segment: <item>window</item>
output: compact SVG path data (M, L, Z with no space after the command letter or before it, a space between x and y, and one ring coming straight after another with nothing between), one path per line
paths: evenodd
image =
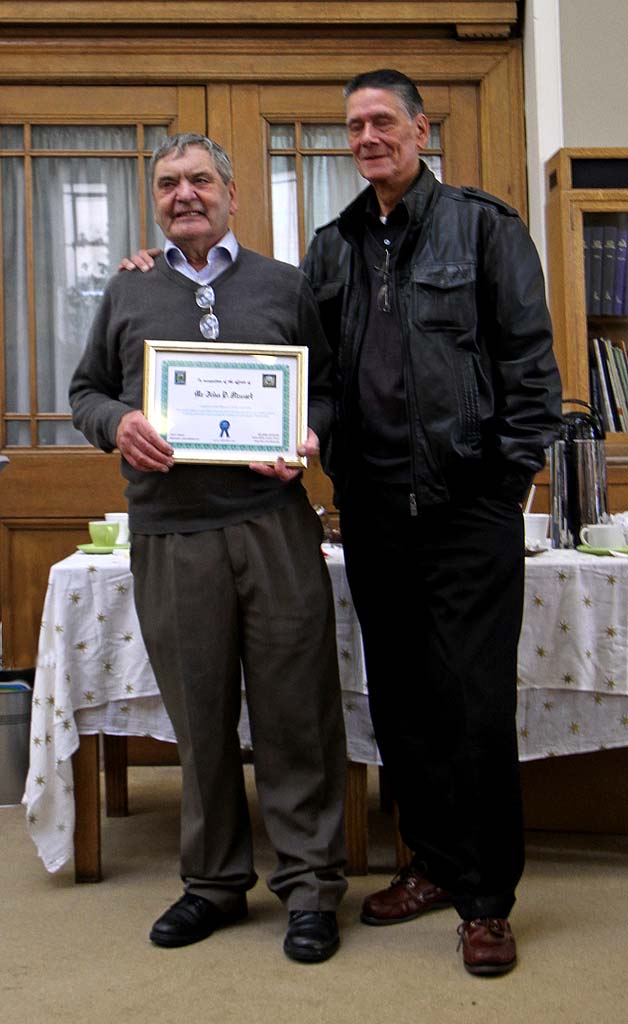
M296 120L288 123L269 123L268 128L273 234L273 253L276 258L298 265L316 229L333 218L367 186L355 167L348 143L345 125L307 123ZM422 157L437 177L442 181L443 161L440 124L433 124L428 145Z
M0 281L0 324L4 385L0 446L33 447L86 444L85 439L71 426L67 392L70 378L83 350L90 325L108 278L114 273L121 257L144 245L162 244L162 238L152 219L148 162L152 150L167 134L167 125L73 125L28 123L0 125L0 223L2 270Z

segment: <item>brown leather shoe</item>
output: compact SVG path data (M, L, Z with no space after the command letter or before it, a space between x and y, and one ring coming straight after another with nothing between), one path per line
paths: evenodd
M515 940L508 920L495 918L483 918L462 922L457 929L460 939L458 947L462 946L464 966L469 973L480 975L495 975L507 973L515 966L517 957Z
M377 892L366 898L362 907L361 922L371 925L388 925L410 921L431 910L443 908L451 906L451 898L449 894L426 879L418 870L411 865L402 869L396 874L388 888Z

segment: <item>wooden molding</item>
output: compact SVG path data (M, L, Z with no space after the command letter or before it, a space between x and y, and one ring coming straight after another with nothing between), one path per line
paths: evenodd
M509 38L511 26L503 24L467 24L456 24L456 32L459 39L465 39Z
M79 38L0 39L0 82L23 82L32 85L54 81L60 84L87 81L95 85L104 83L171 84L174 67L178 84L204 84L214 82L264 81L281 82L345 82L354 75L373 68L373 37L309 36L304 38L266 37L262 47L255 37L208 38ZM391 35L382 38L378 46L377 61L378 65L395 67L421 82L479 80L490 74L511 47L518 47L519 41L479 40L474 44L450 40L418 39Z
M345 0L341 2L300 2L253 0L228 0L221 2L201 0L135 0L132 4L125 0L82 0L78 3L61 0L6 0L0 6L0 24L28 25L31 30L37 24L71 26L92 25L123 25L140 24L144 26L171 25L307 25L368 25L393 23L418 26L451 25L511 26L517 24L517 4L512 0L423 0L419 2L399 2L395 0Z

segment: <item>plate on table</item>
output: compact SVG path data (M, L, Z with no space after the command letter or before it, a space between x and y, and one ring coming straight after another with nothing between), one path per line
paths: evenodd
M536 555L549 550L551 545L549 540L542 541L525 541L525 556L531 556Z
M109 554L114 552L115 548L112 546L102 546L91 543L77 545L77 549L83 553L92 555L99 554Z
M578 546L576 550L580 552L599 556L612 555L611 549L605 548L599 548L583 544ZM617 548L612 550L628 556L628 546Z

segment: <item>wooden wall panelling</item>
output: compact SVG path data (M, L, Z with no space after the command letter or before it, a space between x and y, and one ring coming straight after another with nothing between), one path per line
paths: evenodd
M176 116L173 126L174 130L178 132L194 131L203 133L206 120L206 102L205 89L200 86L179 86L176 91Z
M0 525L0 560L2 584L3 658L5 664L12 667L29 667L35 665L42 612L50 566L73 552L78 544L89 540L85 521L60 520L4 519Z
M255 36L167 37L89 37L0 38L0 80L7 82L89 82L102 89L101 83L136 83L139 90L150 84L171 85L175 74L178 85L218 82L280 82L316 84L343 83L356 73L378 66L394 66L424 84L457 82L478 83L513 49L520 50L520 40L465 43L447 39L423 39L410 36L389 23L386 30L377 34L376 47L373 37L319 30L298 35ZM90 90L75 90L79 102L88 102Z
M525 147L521 51L519 47L512 47L505 51L502 60L495 63L490 72L482 80L480 86L482 177L484 189L504 199L517 209L523 219L527 221L527 193L525 175Z
M474 85L448 87L450 113L443 123L444 167L446 183L456 186L465 185L482 185L480 134L477 129L479 118L478 90ZM429 90L422 90L426 112L433 118L439 108L432 103Z
M207 132L208 136L221 145L231 156L233 138L231 104L231 86L224 82L210 84L206 88Z
M234 217L236 234L248 248L268 255L272 254L272 221L271 216L266 151L265 123L260 108L259 86L255 85L240 85L231 91L231 100L233 135L231 146L231 154L241 207L248 209L248 216L238 214Z
M102 24L105 20L110 25L139 24L152 27L158 25L234 26L240 24L263 26L270 24L293 25L360 25L397 23L404 25L445 28L455 25L461 34L502 36L518 23L516 0L424 0L412 3L395 0L342 0L334 2L293 2L289 0L179 0L136 0L131 4L123 0L79 0L72 2L60 0L6 0L0 6L0 24L37 24L71 26Z

